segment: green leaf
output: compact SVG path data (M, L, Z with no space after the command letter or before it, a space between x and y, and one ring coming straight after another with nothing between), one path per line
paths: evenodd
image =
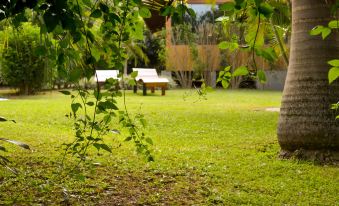
M234 10L235 6L235 3L233 2L229 2L222 4L219 6L219 10L222 11L230 11Z
M107 13L109 12L109 7L105 4L101 2L100 4L99 2L99 6L102 12Z
M324 27L322 31L322 38L324 39L330 34L332 30L330 28L326 27Z
M69 91L58 91L61 93L65 95L71 95L71 92Z
M225 88L228 88L229 84L229 81L227 80L222 79L224 80L221 81L223 88L227 89Z
M173 6L169 5L166 6L160 9L160 15L163 16L169 16L174 12L175 8Z
M112 153L112 151L110 147L109 146L105 144L101 144L101 148L110 153Z
M255 49L255 51L257 55L262 57L270 62L274 62L277 58L277 56L274 49L270 47L269 48L261 49Z
M102 145L98 143L94 143L93 146L98 150L100 150L101 146Z
M319 25L315 27L310 31L310 35L318 35L322 33L324 27L320 25Z
M101 56L100 50L94 47L94 48L91 49L91 53L93 57L94 57L96 61L99 61Z
M260 5L258 9L259 13L264 15L266 18L270 18L273 13L274 10L272 6L271 6L267 3L260 3Z
M9 120L5 118L0 116L0 122L11 121L15 123L17 122L14 120Z
M130 74L131 78L134 78L132 79L136 78L138 75L138 71L134 71Z
M338 79L339 75L339 67L332 67L329 71L328 76L329 82L330 84L337 79Z
M0 150L6 152L6 148L0 145Z
M6 118L0 116L0 122L3 122L8 121Z
M339 29L339 20L333 20L328 23L328 27L332 29Z
M94 102L87 102L86 104L89 106L94 106Z
M139 10L139 15L144 18L150 18L152 16L150 10L146 7L141 7Z
M11 143L21 147L25 149L30 150L30 149L29 145L23 143L18 141L8 139L4 138L0 138L1 141L3 141Z
M83 35L79 32L75 32L71 34L73 39L73 43L76 43L81 40L82 36Z
M233 42L223 41L218 44L219 49L229 49L231 52L235 50L239 47L237 43Z
M125 142L132 140L132 138L133 137L129 136L123 141L127 141Z
M102 13L100 9L95 9L90 15L90 17L96 18L100 18L102 15Z
M265 72L262 70L258 70L257 72L257 76L261 84L262 83L266 83L266 81L267 81Z
M327 63L334 67L339 67L339 59L335 59L330 61Z
M53 31L59 23L59 21L56 15L55 17L50 11L46 12L45 13L43 16L43 19L48 32L49 32L49 33Z
M82 107L83 106L79 103L73 103L71 104L71 108L74 114L75 113L76 113L80 107L81 109Z
M239 76L243 76L248 74L249 72L248 73L248 68L245 66L240 66L242 67L238 67L233 73L232 76L234 77Z
M229 66L225 67L224 71L226 71L224 72L230 71L231 67L232 66Z
M151 138L146 138L145 140L148 144L153 145L153 142Z
M83 71L79 68L77 68L73 69L70 73L70 81L72 82L76 82L80 79L82 72Z

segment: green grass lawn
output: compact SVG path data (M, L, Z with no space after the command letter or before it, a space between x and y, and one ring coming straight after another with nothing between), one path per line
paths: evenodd
M9 151L5 154L13 161L12 165L21 172L17 176L0 167L0 204L9 204L26 205L37 204L48 205L52 204L119 205L270 205L339 205L339 168L334 166L319 166L312 163L278 159L279 147L276 136L278 113L264 111L268 107L279 107L281 99L281 92L247 91L232 91L220 90L207 94L207 100L197 101L197 95L187 96L187 90L168 90L165 96L160 96L158 91L155 95L144 96L127 93L128 107L132 113L141 111L145 115L148 122L146 134L154 140L153 152L156 161L148 164L141 155L137 155L132 144L128 142L122 142L124 138L118 135L112 135L110 143L113 148L113 154L92 155L93 161L101 164L83 166L83 175L63 176L60 167L62 156L61 144L73 140L72 121L64 117L70 110L70 100L65 96L56 92L47 92L43 95L28 97L14 97L9 101L0 102L0 115L17 121L16 124L8 122L0 124L0 136L27 142L32 148L31 152L7 145ZM121 141L123 146L118 147Z

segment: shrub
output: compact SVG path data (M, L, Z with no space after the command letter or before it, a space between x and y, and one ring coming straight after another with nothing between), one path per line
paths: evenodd
M0 35L6 37L1 39L5 42L1 58L1 65L0 78L4 82L9 86L19 89L19 93L28 95L29 94L33 94L38 91L42 88L44 84L45 74L45 66L44 59L38 55L39 42L39 29L27 23L18 29L8 28Z

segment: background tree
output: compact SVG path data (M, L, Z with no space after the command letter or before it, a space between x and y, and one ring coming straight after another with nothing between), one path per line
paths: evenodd
M7 83L7 85L19 89L19 93L29 95L41 90L46 84L47 74L45 67L45 60L39 56L38 52L39 44L39 28L31 25L28 22L21 27L15 28L11 27L1 33L3 43L4 47L2 51L1 62L2 67L0 73L1 79Z

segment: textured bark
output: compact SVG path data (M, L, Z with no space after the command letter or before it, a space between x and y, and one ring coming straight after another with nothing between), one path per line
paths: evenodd
M339 35L335 32L331 34L328 38L324 40L319 36L310 36L309 31L317 25L327 25L331 19L329 5L323 0L292 0L292 28L291 45L290 62L284 90L278 127L278 139L283 153L292 153L296 151L329 151L338 154L339 150L339 122L335 120L334 111L330 110L330 105L339 101L339 81L337 80L331 85L328 84L328 73L329 69L328 60L339 58Z

